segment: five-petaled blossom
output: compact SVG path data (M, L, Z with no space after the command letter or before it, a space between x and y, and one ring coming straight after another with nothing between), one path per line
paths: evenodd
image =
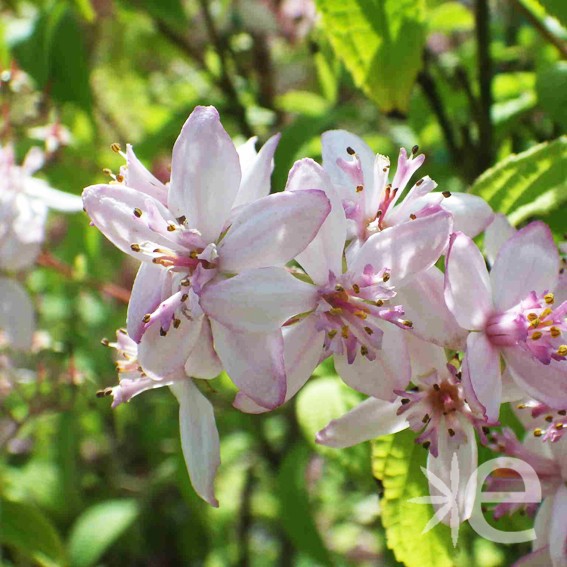
M549 228L541 222L533 222L514 234L500 249L489 274L483 257L471 239L462 233L453 233L446 260L445 293L447 304L460 325L469 331L463 365L463 383L469 402L482 409L490 420L497 420L502 398L502 384L500 354L504 358L507 370L517 386L527 394L552 408L561 409L567 407L567 349L564 334L567 330L567 301L557 304L553 293L558 281L560 258Z

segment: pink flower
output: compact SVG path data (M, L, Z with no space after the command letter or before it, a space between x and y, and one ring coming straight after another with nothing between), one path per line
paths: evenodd
M432 207L442 207L454 216L455 230L460 230L473 237L480 233L490 223L493 214L487 203L479 197L463 193L433 192L437 184L427 176L419 179L408 191L403 200L400 198L411 178L425 160L424 154L417 155L418 147L414 147L409 157L404 147L400 151L396 172L391 182L389 181L390 161L388 157L376 155L362 139L344 130L333 130L322 134L323 165L336 189L345 209L349 221L351 235L363 241L371 235L385 228L397 225L429 213Z
M441 209L419 219L376 233L346 258L346 269L343 268L343 253L347 232L345 214L323 169L311 160L300 160L290 174L285 193L298 194L310 191L312 187L324 188L332 203L332 210L315 238L296 258L306 272L295 278L285 269L274 269L270 274L270 285L265 285L263 302L252 305L251 275L242 275L209 287L203 294L203 305L216 319L229 326L228 318L239 321L242 329L272 331L284 324L285 352L284 359L288 378L287 399L294 395L303 385L321 359L333 354L337 371L348 385L364 393L385 399L393 399L395 389L404 388L409 380L409 360L403 335L412 325L395 299L397 291L413 278L431 268L446 247L452 223L451 215ZM247 411L263 411L239 394L236 406ZM266 315L266 308L274 301L281 305L281 312L274 319ZM276 290L288 288L294 279L294 299L274 294ZM225 299L219 295L221 289Z
M140 342L139 358L147 372L162 376L186 362L186 372L192 376L209 379L220 372L219 359L235 383L252 398L271 408L284 401L286 385L281 331L278 326L267 332L260 326L243 328L236 310L222 317L204 301L206 291L212 284L226 303L234 304L237 300L224 283L248 281L247 302L261 305L267 316L279 316L283 310L292 309L290 315L300 312L305 305L295 297L293 279L280 283L279 294L286 299L278 305L270 274L273 266L283 266L305 248L314 237L328 214L330 206L324 192L316 190L268 195L272 156L278 139L273 137L252 160L247 159L243 177L238 153L219 120L218 112L213 107L197 107L183 127L173 149L171 181L165 204L164 186L152 179L130 151L126 179L134 188L118 184L90 186L83 193L85 207L93 222L118 248L143 262L135 282L128 313L128 332L135 341ZM191 354L200 342L203 351L191 362ZM272 294L269 303L265 303L266 292Z
M482 427L488 423L473 412L465 400L463 389L454 366L447 363L443 349L410 336L410 351L412 355L412 381L418 389L408 391L398 390L393 402L370 398L343 416L330 422L317 436L317 443L338 448L345 447L410 428L419 434L415 441L429 449L427 465L429 479L437 477L448 486L452 485L450 477L452 460L455 454L459 467L459 518L462 522L470 516L475 495L465 492L466 483L477 467L477 447L475 437L475 430L484 438ZM435 485L430 483L430 491L433 495L436 491ZM448 524L449 518L445 516L444 521Z
M117 350L117 365L120 385L100 391L99 396L113 396L112 408L129 401L135 396L147 390L169 386L180 403L179 419L182 448L191 483L199 496L213 506L219 507L214 494L214 481L220 462L220 444L212 405L200 391L193 380L186 375L181 367L162 378L150 378L140 365L137 355L138 345L130 338L125 330L118 330L116 343L103 343Z
M489 276L482 255L470 238L461 233L452 235L446 263L445 295L448 306L461 326L469 331L463 368L463 380L469 401L484 410L489 419L497 419L502 396L500 354L504 357L509 373L517 385L530 396L552 408L561 409L567 407L567 347L562 336L566 330L567 301L556 306L553 293L558 280L559 256L548 227L540 222L534 222L519 231L502 246Z

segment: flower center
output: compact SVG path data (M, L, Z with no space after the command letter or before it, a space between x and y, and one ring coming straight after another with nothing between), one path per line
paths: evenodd
M332 353L341 355L346 353L349 365L353 362L358 352L369 360L374 360L381 345L383 332L379 325L379 320L389 321L402 328L411 328L412 322L403 319L404 312L402 307L385 305L386 302L395 296L395 291L387 283L391 277L388 268L376 272L371 265L367 265L360 276L348 272L338 277L330 273L328 285L319 290L320 300L316 311L319 315L318 329L326 332L324 348Z
M498 313L490 317L486 325L485 332L493 344L497 346L514 346L522 343L538 360L545 364L549 364L551 360L564 361L567 357L567 346L564 335L567 330L567 301L554 308L553 307L555 301L553 293L546 293L538 295L532 291L528 296L516 306L503 313Z

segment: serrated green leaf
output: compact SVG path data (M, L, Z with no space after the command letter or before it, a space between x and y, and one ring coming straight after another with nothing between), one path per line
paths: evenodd
M100 503L88 508L77 520L73 526L69 537L68 550L71 566L76 567L88 567L96 564L103 555L122 534L133 524L139 513L138 504L133 500L114 500Z
M33 560L44 567L66 566L65 552L63 544L57 531L51 522L40 510L29 504L1 499L0 504L0 543L16 550L23 555Z
M310 456L310 449L302 443L298 443L286 454L278 473L278 493L280 500L280 517L282 525L296 549L306 554L321 565L334 565L318 531L310 508L308 495L305 484L306 480L306 469Z
M403 563L407 567L421 567L425 565L434 565L438 567L454 567L454 551L448 526L439 524L426 533L422 533L427 523L435 515L431 505L417 504L408 501L413 498L429 495L428 482L420 468L426 464L427 452L419 445L415 443L415 435L412 431L406 430L394 435L382 437L373 442L373 473L382 482L384 491L381 502L382 520L386 533L388 547L393 550L397 560Z
M410 94L422 61L421 53L425 43L426 32L424 0L347 0L340 2L333 0L317 0L316 4L322 16L323 26L335 51L353 77L356 84L385 112L407 112Z
M519 154L513 154L489 169L474 182L471 192L484 198L495 211L508 215L512 224L517 224L532 216L551 212L567 201L567 179L565 175L567 168L567 136L563 136L553 141L541 144Z

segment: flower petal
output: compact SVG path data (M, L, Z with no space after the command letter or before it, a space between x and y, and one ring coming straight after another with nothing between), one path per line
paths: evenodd
M223 365L234 384L256 403L266 408L273 409L284 403L286 391L286 379L284 361L284 349L282 333L278 330L268 333L235 332L213 320L211 324L215 348Z
M497 255L504 243L515 234L516 230L510 223L505 215L497 213L490 224L486 229L484 237L484 247L485 255L490 265L493 265Z
M420 376L428 376L434 371L444 373L447 363L447 357L443 348L432 343L424 341L412 332L408 331L404 337L406 341L411 360L412 380L418 386ZM428 385L424 386L428 388L432 386Z
M173 149L171 180L168 199L169 207L175 217L185 216L189 221L190 226L199 230L206 242L213 242L218 238L229 215L240 186L241 172L238 154L231 139L222 126L217 110L213 107L198 106L191 114L182 129Z
M437 267L433 266L427 270L422 272L418 278L414 278L398 291L395 301L404 307L405 318L413 322L412 333L427 341L443 347L451 348L457 350L462 350L466 339L467 333L458 323L446 304L444 294L444 275Z
M555 409L567 409L567 361L560 362L552 359L549 365L544 365L531 354L521 347L510 347L502 350L508 368L512 377L518 386L531 397Z
M265 143L257 154L254 152L255 156L251 159L251 152L245 151L244 152L238 151L239 155L242 172L242 177L239 190L236 199L234 203L234 207L248 203L259 199L268 196L270 192L270 179L274 165L273 157L281 136L280 134L275 134Z
M316 441L319 444L337 448L344 448L385 435L396 433L408 427L407 421L403 415L397 415L399 404L373 398L369 398L340 418L332 420L326 427L317 434Z
M0 326L6 334L11 347L21 350L29 350L32 345L33 335L35 327L35 317L33 304L27 292L17 281L2 277L0 280Z
M202 327L197 340L185 364L185 373L189 376L201 379L211 379L217 377L223 370L221 362L214 349L213 344L212 332L208 318L204 317L202 321Z
M370 361L361 355L357 356L352 364L348 364L346 355L335 355L334 359L336 371L347 385L364 394L388 401L396 400L395 390L405 389L411 378L411 368L410 359L404 335L406 331L389 324L382 324L381 327L384 331L381 350L377 352L376 360Z
M317 288L294 277L285 268L271 267L247 271L232 278L206 286L200 297L200 305L210 317L232 329L253 332L274 331L293 316L309 311L314 308L317 300Z
M167 187L152 174L139 160L136 156L130 144L127 144L127 149L126 153L127 165L122 171L125 178L125 185L148 195L154 198L167 207L168 191Z
M347 231L347 222L342 204L332 185L328 175L321 166L309 158L305 158L296 162L290 172L285 191L298 191L312 189L320 189L324 190L331 203L331 210L316 236L303 252L297 255L296 259L317 285L323 285L327 283L330 271L337 275L342 273L342 259Z
M83 206L82 200L80 196L60 191L51 187L41 179L30 178L25 181L25 193L31 197L40 200L51 209L63 212L77 212L82 210Z
M196 342L198 341L202 326L202 318L192 321L184 318L178 329L172 325L165 336L161 336L159 324L153 324L144 333L138 348L138 360L144 371L151 377L159 379L183 368Z
M127 328L128 334L135 342L139 343L143 334L145 326L143 319L146 314L151 313L156 309L165 297L163 295L165 280L170 281L169 273L160 266L150 263L142 263L137 273L132 289L131 297L128 305L127 316ZM169 285L171 290L171 282Z
M445 278L445 299L448 307L461 327L470 330L481 330L487 318L493 310L490 281L484 259L479 250L471 239L462 233L455 233L451 235L449 248L446 259Z
M298 192L283 192L271 195L248 204L234 220L219 247L219 268L224 271L232 272L285 264L306 248L320 229L331 208L329 201L323 191L310 190Z
M468 335L465 356L463 362L463 369L462 382L469 405L482 412L491 421L497 421L502 399L502 386L499 351L493 347L486 335L482 333L473 332Z
M504 311L516 305L532 291L539 293L553 290L557 284L560 260L558 251L549 228L545 223L537 221L531 223L514 234L502 247L496 258L490 275L492 286L495 306L500 310Z
M190 378L171 385L171 389L178 400L180 405L179 415L181 443L186 464L192 485L199 496L214 507L218 507L218 502L214 493L214 482L217 470L220 464L220 442L212 405L198 389Z
M494 216L492 209L485 200L478 196L465 193L453 192L449 197L442 200L441 205L444 209L452 214L454 223L452 230L462 232L473 239L479 234L490 224ZM430 194L425 199L434 198L436 194Z
M550 529L549 536L549 549L552 562L554 567L565 567L567 564L567 522L565 521L567 517L567 486L561 485L554 496Z
M388 228L372 236L364 243L349 269L355 272L362 272L368 263L376 269L387 268L391 270L391 284L400 287L413 276L431 267L439 258L446 247L452 224L451 214L441 210L432 214L412 221Z
M149 206L155 207L165 220L173 221L174 219L166 208L157 201L133 189L118 185L95 185L86 188L83 192L83 201L85 209L94 225L116 246L122 251L140 260L149 259L143 255L133 251L131 245L136 243L149 242L154 243L158 246L170 247L172 243L165 237L150 229L144 215ZM134 213L135 208L143 212L141 217L136 217Z

